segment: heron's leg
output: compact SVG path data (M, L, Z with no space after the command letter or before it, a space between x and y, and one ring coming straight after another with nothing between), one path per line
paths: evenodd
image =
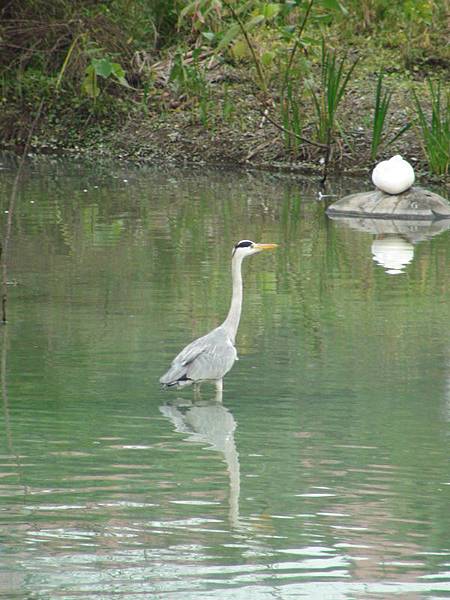
M216 400L221 402L222 401L223 383L223 379L219 379L221 380L216 380L215 384L216 386Z
M194 385L194 400L197 401L201 399L200 386L200 384L196 383Z

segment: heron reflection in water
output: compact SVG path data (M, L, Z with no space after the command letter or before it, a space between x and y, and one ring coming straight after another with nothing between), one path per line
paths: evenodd
M233 433L236 428L236 422L231 412L221 402L221 391L217 391L215 399L209 402L181 404L173 403L166 403L160 407L160 411L165 417L169 418L177 432L188 434L187 441L196 442L206 442L214 450L222 454L226 464L229 478L229 522L234 528L239 525L240 464Z
M207 381L215 383L218 394L223 390L223 378L232 367L237 358L235 339L241 315L243 294L242 274L241 269L243 259L253 254L276 248L276 244L268 244L256 243L249 240L242 240L234 246L232 256L232 296L230 309L224 322L207 334L195 340L185 347L173 360L169 369L160 379L160 383L166 387L182 387Z

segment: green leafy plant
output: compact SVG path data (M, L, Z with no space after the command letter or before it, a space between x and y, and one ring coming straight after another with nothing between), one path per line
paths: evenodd
M432 172L437 175L447 175L449 171L450 155L450 92L443 93L440 82L435 85L429 80L428 85L431 98L431 119L428 118L424 109L415 91L413 93L420 129L422 136L422 143L429 167Z
M298 91L295 95L294 88L301 89L296 61L299 49L303 50L302 64L309 63L307 56L308 48L320 42L314 38L303 36L308 19L313 18L318 23L331 22L334 12L346 13L346 8L337 0L291 0L287 2L262 2L258 0L196 0L188 3L180 14L180 23L187 18L191 19L193 30L198 31L215 49L216 53L223 55L227 52L240 56L245 54L250 57L256 72L255 82L266 97L270 94L269 78L267 73L279 57L278 65L285 65L280 70L280 91L277 98L270 103L262 102L261 111L270 122L283 132L286 146L296 153L301 140L308 143L314 143L301 136L301 117ZM264 27L270 27L277 32L284 45L284 51L261 50L251 36ZM268 115L267 105L278 106L282 124ZM317 15L312 9L317 6ZM314 145L322 146L320 142Z
M125 72L119 63L113 62L108 57L104 57L99 59L92 58L90 63L85 70L85 76L81 87L82 87L83 92L95 100L99 95L101 91L99 83L99 78L112 80L125 87L130 88L130 87L125 77Z
M201 68L199 61L201 50L196 48L189 57L185 57L181 51L176 52L168 80L173 84L180 95L184 95L193 100L197 103L199 120L204 126L208 125L211 115L211 110L214 104L211 100L210 95L210 89Z
M250 37L250 33L258 27L273 22L280 12L282 4L273 2L258 2L254 0L248 0L241 2L234 2L230 0L196 0L189 3L180 13L179 24L185 19L190 17L194 29L201 30L203 37L215 46L216 52L222 53L242 39L249 52L257 74L256 81L258 85L263 91L267 91L267 82L262 61Z
M175 87L179 93L189 95L200 96L206 86L206 82L198 64L199 49L196 49L190 58L186 57L182 50L178 50L175 54L169 76L169 80Z

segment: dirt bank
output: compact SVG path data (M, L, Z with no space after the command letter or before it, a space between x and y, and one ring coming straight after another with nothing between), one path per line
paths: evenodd
M311 104L304 107L302 141L288 146L282 125L275 92L262 94L249 76L248 69L215 66L208 75L208 103L203 106L198 98L181 93L169 81L170 64L161 71L153 93L146 100L137 92L132 104L118 106L116 114L113 106L109 114L78 113L65 109L63 101L49 108L44 104L42 114L31 140L30 151L34 153L66 153L77 156L117 158L159 164L225 165L236 168L249 167L258 169L321 173L327 149L306 140L315 140L315 120ZM347 92L338 111L336 140L332 145L328 171L351 174L366 173L374 166L370 157L373 111L377 74L366 68L350 81ZM384 86L393 93L383 139L390 140L406 123L415 121L411 90L412 78L394 70L385 77ZM430 176L418 126L414 125L393 144L381 148L377 160L400 153L414 165L418 177L434 181L438 178ZM28 126L26 120L20 136L11 136L6 146L21 151ZM427 90L424 79L419 77L414 83L425 103Z

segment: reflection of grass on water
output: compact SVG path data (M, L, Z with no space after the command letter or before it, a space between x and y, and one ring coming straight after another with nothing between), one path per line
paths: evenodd
M324 338L324 323L346 312L346 304L358 298L355 307L368 306L389 293L392 286L402 289L412 311L432 305L429 290L439 290L440 294L450 293L450 277L446 277L450 256L447 233L416 247L414 260L400 279L394 282L373 266L370 248L372 237L336 227L325 217L323 203L308 200L294 185L243 179L224 193L223 179L215 181L196 177L167 189L156 196L142 194L130 217L117 217L128 212L131 200L126 189L115 193L110 203L111 192L104 189L93 204L90 194L79 194L76 205L56 199L74 196L62 179L59 189L49 199L53 210L39 210L37 205L24 203L19 217L21 241L27 239L22 251L14 261L30 260L32 264L41 253L36 249L43 246L55 265L60 264L60 256L69 254L75 262L77 278L91 285L103 273L115 291L112 305L119 300L121 305L140 306L139 312L157 310L153 317L162 322L169 318L192 339L213 327L224 317L228 308L231 286L229 253L236 240L250 237L256 240L279 242L280 250L274 257L257 257L256 262L245 266L244 299L242 326L239 335L241 352L251 351L265 335L266 321L280 325L297 314L305 330L304 344L318 353ZM49 278L48 283L53 297L70 297L72 291L69 279ZM397 316L391 315L393 329L410 315L404 312ZM437 302L434 310L441 311L443 320L447 317L444 304ZM353 318L365 323L362 313Z
M8 325L0 325L1 354L0 361L0 379L1 395L6 443L9 456L14 459L17 477L19 482L22 482L23 475L22 471L21 460L18 452L16 451L14 443L13 430L11 426L10 407L10 403L8 389L8 353L10 349L10 343L8 337ZM24 486L24 491L26 494L26 486Z

